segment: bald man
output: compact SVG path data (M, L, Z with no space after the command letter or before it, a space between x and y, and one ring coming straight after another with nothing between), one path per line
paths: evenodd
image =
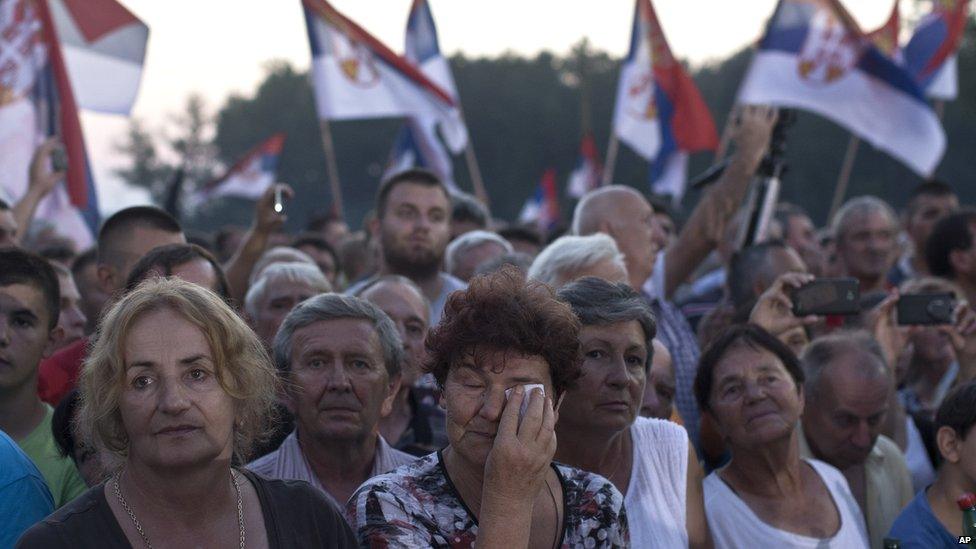
M736 151L720 179L699 202L674 243L661 253L668 238L657 220L651 205L641 193L627 186L613 185L597 189L583 197L575 209L572 225L573 234L582 236L602 232L613 237L624 256L630 285L643 293L650 303L658 322L659 338L672 354L677 388L675 401L693 442L698 446L699 414L692 387L700 353L696 337L686 320L671 300L676 289L720 242L728 224L744 200L748 186L767 148L771 131L776 119L776 110L769 107L745 106L735 117L731 132Z

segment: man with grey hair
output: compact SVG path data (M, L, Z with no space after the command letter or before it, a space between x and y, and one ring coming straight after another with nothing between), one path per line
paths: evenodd
M802 362L805 376L804 393L805 406L799 431L801 457L818 459L838 468L846 478L864 516L872 547L879 547L900 511L913 497L911 479L903 454L894 442L881 434L894 385L893 378L878 342L865 332L840 332L814 340L804 352Z
M312 264L286 262L288 263L275 263L268 266L249 288L244 301L244 308L251 326L269 350L279 327L286 316L297 304L315 295L333 291L331 285L316 265Z
M425 341L429 328L429 304L422 291L408 278L397 275L385 275L375 280L361 290L357 296L367 300L377 306L393 320L401 337L405 354L401 372L401 386L393 402L391 413L380 421L380 433L398 449L416 456L423 456L447 446L444 410L437 405L437 395L436 382L430 374L424 375L422 369L427 357Z
M360 298L335 294L323 294L311 298L295 307L284 320L274 342L274 361L285 382L286 402L296 421L296 429L285 440L279 449L251 463L248 468L268 478L306 481L332 498L340 507L363 482L412 461L413 457L392 448L379 433L379 419L389 414L400 384L403 349L396 327L389 317L376 306Z
M668 239L657 221L652 207L644 196L632 188L619 185L604 186L589 193L576 205L571 231L578 236L601 232L612 237L623 255L631 287L641 292L650 303L658 323L660 339L672 353L677 387L676 404L691 437L697 447L700 416L692 388L700 352L696 337L684 316L672 301L676 290L722 240L736 211L741 207L750 183L767 149L769 138L777 116L775 108L763 106L745 106L735 115L730 134L736 149L721 177L703 196L682 228L675 242L660 254Z
M898 231L897 217L891 207L885 201L873 196L860 196L849 200L838 210L833 219L831 227L835 240L835 248L840 268L844 276L857 278L860 283L861 295L886 291L886 278L897 259L896 239Z
M628 277L624 259L613 238L605 234L599 233L586 236L562 236L549 245L535 258L527 273L528 278L541 281L557 289L570 282L586 276L594 276L612 282L620 282L627 283Z
M465 282L469 281L481 264L487 262L514 251L511 244L495 233L483 230L471 230L461 235L448 244L445 253L445 270L450 274Z

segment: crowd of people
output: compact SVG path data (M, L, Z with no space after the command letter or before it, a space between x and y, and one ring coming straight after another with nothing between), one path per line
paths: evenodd
M52 145L42 145L32 166L29 203L0 204L0 547L690 547L911 548L956 547L964 532L959 497L976 491L976 273L976 209L961 206L951 186L933 180L918 185L901 215L879 197L852 197L820 231L799 205L780 203L765 233L744 248L736 243L745 219L739 211L769 141L777 113L768 107L747 107L732 128L732 161L683 222L665 205L623 184L596 188L578 201L566 235L541 235L535 228L502 224L471 196L454 195L429 171L408 169L383 181L363 230L354 232L337 216L313 219L303 234L288 234L274 197L293 193L278 183L256 202L253 225L206 235L189 234L172 216L153 206L127 207L105 220L90 251L32 222L33 204L59 176L45 167ZM794 291L831 276L857 279L860 311L846 316L795 314ZM939 323L903 325L897 303L909 295L949 294L950 311Z

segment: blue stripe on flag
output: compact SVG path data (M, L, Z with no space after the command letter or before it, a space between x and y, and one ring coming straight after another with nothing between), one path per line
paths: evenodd
M906 70L898 66L888 57L883 54L875 46L870 46L865 51L857 65L857 69L869 76L879 80L891 87L916 100L927 107L928 104L919 85L913 80Z
M416 3L417 9L410 12L407 27L407 33L411 38L412 53L415 57L418 64L441 55L437 35L436 26L426 0Z
M652 183L661 177L664 172L669 156L677 150L677 144L673 133L672 124L674 113L674 106L671 100L660 86L655 83L655 100L658 112L657 115L661 130L661 143L657 157L652 161L649 180Z

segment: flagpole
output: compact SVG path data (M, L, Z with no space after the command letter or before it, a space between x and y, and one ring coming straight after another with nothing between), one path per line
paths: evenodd
M334 211L340 219L344 219L344 207L336 157L330 126L328 120L324 119L320 119L320 133L322 138L324 154L325 154L327 171L333 202L332 207Z
M615 167L616 158L619 147L619 141L615 132L611 129L610 139L606 156L606 162L604 168L602 179L601 186L606 186L611 184Z
M945 105L945 101L941 99L934 101L934 109L940 122L943 120Z
M846 194L848 185L859 146L860 140L858 137L852 134L850 138L848 146L839 176L831 206L828 216L828 222L834 215L841 205Z

